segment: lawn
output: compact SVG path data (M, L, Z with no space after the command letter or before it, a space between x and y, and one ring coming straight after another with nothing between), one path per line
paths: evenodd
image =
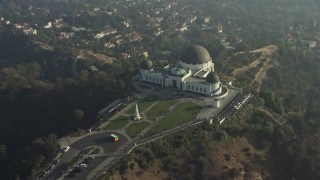
M129 137L134 137L138 135L142 130L146 128L149 124L148 122L137 122L139 123L134 123L130 125L130 126L126 128L126 131L127 135L131 136Z
M174 100L170 99L165 99L167 100L162 100L152 108L146 113L148 119L151 120L155 120L156 117L160 115L168 109L174 102Z
M199 112L200 112L201 108L199 105L189 102L184 102L175 107L175 109L162 119L162 120L146 133L147 136L163 131L173 128L177 126L193 120L194 120Z
M159 99L159 97L157 96L148 96L142 99L142 100L138 102L138 107L140 112L144 111L147 108L152 105L155 101ZM135 112L135 105L131 107L126 113L131 115L132 114L136 113Z
M119 116L118 118L114 120L109 124L105 127L103 128L106 130L115 130L119 129L123 127L128 123L129 123L128 118L124 116Z

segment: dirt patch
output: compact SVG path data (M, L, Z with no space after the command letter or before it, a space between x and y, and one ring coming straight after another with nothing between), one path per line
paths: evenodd
M267 71L271 68L279 64L278 63L275 59L272 59L272 55L278 50L278 47L274 45L269 45L249 52L250 53L261 53L261 56L255 60L254 60L248 65L240 67L234 70L232 74L233 74L233 79L237 79L236 78L239 74L244 73L252 69L253 68L258 67L258 65L262 65L261 66L258 71L254 76L252 83L257 85L257 91L259 92L263 81L267 78ZM246 52L240 52L235 55L241 54L243 54Z
M49 51L53 51L55 49L53 47L45 43L37 41L33 41L33 43L37 45L41 48Z
M263 65L259 70L255 76L255 77L252 82L252 84L255 83L257 83L257 90L259 93L261 86L262 82L267 78L267 72L268 70L276 65L278 65L278 63L275 59L271 59L270 56L278 50L278 47L273 45L270 45L250 52L254 53L256 52L260 53L261 52L266 56L265 60L266 59L263 63Z
M241 137L235 138L231 140L226 143L219 143L211 153L209 157L209 160L214 163L210 163L212 167L210 167L211 174L216 177L218 177L225 173L227 173L231 170L236 171L238 175L236 179L243 179L245 174L246 174L245 169L245 165L253 161L257 158L265 159L265 153L257 150L250 144L246 138ZM257 176L261 176L260 172L254 172Z
M281 126L285 121L284 119L279 117L280 116L277 116L266 109L262 107L258 108L255 110L262 112L268 116L272 122L273 122Z
M233 71L233 75L236 76L239 74L240 74L249 70L250 70L250 69L255 67L261 63L260 59L258 59L256 60L249 64L249 65L238 68Z
M137 164L135 164L133 169L127 171L124 175L119 175L121 174L117 173L109 179L114 180L121 180L125 179L136 180L146 179L160 180L165 179L169 177L168 173L165 172L161 170L161 164L163 164L159 161L156 161L154 165L148 168L148 170L144 170L139 168Z
M273 55L273 53L277 51L279 48L277 46L273 45L267 45L269 46L262 47L262 48L251 51L249 52L254 53L263 53L267 56L269 56Z
M274 55L272 54L278 50L278 47L274 45L270 45L262 48L251 51L248 53L261 53L261 56L257 59L253 61L253 62L246 66L240 67L236 69L233 71L233 75L236 76L241 73L245 72L251 69L252 68L256 67L258 65L262 62L264 62L264 66L265 65L270 61L269 56ZM244 52L240 52L235 55L241 54L245 53Z
M264 151L259 151L252 146L245 137L240 137L236 138L231 138L223 142L213 142L213 146L209 153L204 158L203 156L195 157L198 154L191 155L189 152L182 148L177 150L177 156L171 157L172 161L175 165L176 170L172 170L169 172L163 171L163 165L166 160L161 160L157 159L153 165L146 170L140 169L136 163L133 169L128 169L122 176L118 173L114 174L110 179L116 180L125 179L152 179L157 180L171 178L173 177L173 173L181 174L181 177L195 177L195 175L199 173L197 165L189 161L191 156L194 160L191 161L198 161L199 158L205 159L207 166L207 177L234 177L231 179L245 179L248 177L254 177L254 179L263 179L269 173L266 170L257 168L251 168L248 172L247 169L248 164L252 166L253 162L267 159Z
M116 58L108 56L104 54L98 54L91 52L93 51L84 50L80 50L79 54L78 54L77 58L91 58L104 63L108 64L112 64L116 59Z

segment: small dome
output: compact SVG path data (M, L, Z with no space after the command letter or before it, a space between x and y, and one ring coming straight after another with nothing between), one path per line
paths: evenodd
M206 82L209 83L213 84L221 82L220 81L219 76L215 73L214 72L210 72L207 76L206 78Z
M197 45L193 45L193 46L186 48L182 54L181 58L179 59L183 62L189 64L201 64L206 63L212 60L212 59L209 53L204 47Z
M144 60L141 64L141 68L145 70L149 70L153 68L153 62L150 60Z
M170 72L171 75L176 76L182 77L186 75L187 73L187 71L185 69L181 68L180 68L175 67L171 69Z

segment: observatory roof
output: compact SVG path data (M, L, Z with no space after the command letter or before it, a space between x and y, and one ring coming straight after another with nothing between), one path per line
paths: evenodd
M206 63L212 60L212 59L209 53L204 47L198 45L194 45L185 49L180 59L183 63L184 62L188 64L201 64Z
M219 77L216 73L212 72L211 72L207 75L206 80L206 82L209 83L216 84L214 83L219 83L220 81Z
M144 60L141 64L141 68L145 70L149 70L153 68L153 62L150 60Z

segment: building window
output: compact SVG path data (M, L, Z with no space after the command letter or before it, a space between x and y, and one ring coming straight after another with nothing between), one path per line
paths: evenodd
M153 78L153 82L155 82L155 78Z
M188 85L188 91L190 89L190 85Z
M158 79L156 79L157 84L158 83Z
M206 93L206 89L204 89L205 94Z
M198 87L196 87L196 91L198 91Z
M200 88L200 92L202 92L202 88Z
M152 78L150 76L149 78L150 82Z
M192 86L192 90L194 90L194 86Z

